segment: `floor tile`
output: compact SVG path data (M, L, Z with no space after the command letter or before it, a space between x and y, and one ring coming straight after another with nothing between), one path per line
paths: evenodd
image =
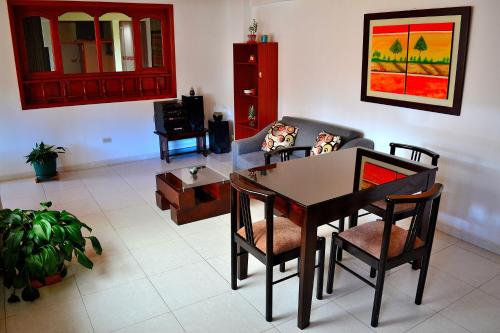
M132 251L133 255L146 274L151 275L159 274L172 269L198 262L203 260L183 239L175 239L170 241L166 241L153 245L140 248Z
M431 256L430 264L442 271L458 278L476 287L481 285L497 275L500 274L500 266L491 261L461 248L455 245L453 245Z
M44 333L48 332L55 333L89 333L93 332L91 324L82 300L79 298L77 299L58 302L49 306L38 306L26 312L22 312L13 316L7 317L6 321L7 325L7 332L40 333Z
M379 319L379 326L374 330L382 332L402 332L411 328L435 313L424 305L415 305L413 299L390 287L387 283L383 292L381 309ZM332 300L356 317L365 325L370 325L374 295L374 289L368 286L359 290L337 299Z
M364 325L357 319L334 302L330 302L312 310L310 324L305 331L315 333L323 333L321 332L329 333L334 331L337 332L354 332L358 333L367 332L372 332L368 327ZM292 319L276 327L281 332L285 333L292 332L304 332L297 327L297 319Z
M38 309L49 307L62 302L75 300L76 299L81 299L77 285L73 276L66 276L61 282L48 286L39 289L40 296L35 302L27 302L23 301L16 303L5 303L5 310L6 316L10 316L21 313L35 311ZM6 298L10 297L11 292L10 290L5 291ZM18 291L16 295L20 296L20 291Z
M56 190L46 191L47 200L55 204L61 205L68 202L79 200L92 200L93 198L88 190L82 185L81 187L59 188Z
M435 311L439 311L473 290L474 287L462 281L431 266L428 271L422 302L422 303L431 308ZM397 288L402 292L414 299L416 292L420 270L415 271L408 266L388 276L386 281Z
M145 205L145 202L141 196L136 192L132 190L128 191L123 191L110 194L107 193L102 195L100 194L93 194L95 199L103 211L116 210L122 208L126 208L130 209L132 207Z
M77 266L76 275L76 280L81 294L84 295L111 288L145 278L145 274L144 273L135 260L130 254L120 254L122 255L101 256L93 257L92 259L94 266L91 271L82 266Z
M472 332L491 333L499 331L500 323L500 300L489 295L479 290L475 290L450 306L440 313L461 326L471 331Z
M142 321L167 313L169 310L161 298L148 280L144 279L99 292L83 296L83 299L93 325L95 332L107 332L123 328Z
M443 316L438 313L415 327L408 331L408 333L465 333L469 332L469 331L455 323Z
M204 232L197 233L185 236L184 238L202 257L206 259L217 256L228 254L230 253L230 233L223 232L219 229L214 229L212 230L208 230Z
M151 277L152 282L171 310L175 310L180 308L203 300L209 297L215 296L230 290L230 286L212 267L205 262L198 262Z
M141 205L113 210L109 211L105 211L105 215L109 220L112 225L116 228L123 228L128 227L143 226L149 224L162 223L160 216L148 205L144 201L142 205Z
M461 248L467 250L484 258L494 262L499 265L500 265L500 255L481 248L470 243L468 243L464 241L457 241L456 245Z
M119 333L136 333L140 332L147 333L184 333L183 329L173 314L167 312L166 314L153 318L144 321L122 329L114 332Z
M490 295L494 296L500 299L500 275L499 275L494 278L481 286L480 289L486 293Z
M69 212L79 218L83 217L87 215L95 214L101 212L100 208L93 198L87 198L89 199L74 200L62 203L55 202L52 207L53 210L65 210Z
M137 249L143 247L152 245L171 240L180 239L180 236L172 229L166 225L157 223L155 224L147 224L143 226L137 226L117 229L118 234L129 250Z
M265 321L264 317L261 315L237 293L231 292L227 292L219 296L207 299L202 302L197 303L174 312L174 313L187 333L198 333L212 332L223 333L244 332L246 333L259 332L272 328L271 324Z

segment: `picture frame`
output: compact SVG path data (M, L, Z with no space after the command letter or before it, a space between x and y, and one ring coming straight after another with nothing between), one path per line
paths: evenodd
M443 8L364 14L362 79L361 84L361 101L390 105L459 116L461 111L465 74L470 22L472 6Z

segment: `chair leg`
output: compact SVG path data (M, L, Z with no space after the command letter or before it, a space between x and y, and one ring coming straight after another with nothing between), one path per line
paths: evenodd
M370 278L375 278L376 276L376 269L374 268L370 268Z
M379 316L382 298L385 276L385 267L381 267L378 271L376 284L375 291L374 301L372 313L371 324L372 327L376 327L378 326Z
M279 267L279 271L281 272L285 272L286 269L285 264L284 262L280 264Z
M272 320L272 300L273 294L272 296L273 280L273 267L272 263L267 262L269 263L266 263L266 321L271 322Z
M297 273L299 277L300 275L300 257L298 257L297 260Z
M341 218L340 220L339 218L339 233L343 232L345 228L345 218ZM337 261L342 261L342 249L338 249L337 252Z
M318 266L317 286L316 295L317 299L319 300L323 299L323 288L324 270L325 252L326 244L326 240L323 236L319 238L320 246L318 260L319 261Z
M422 268L421 266L419 277L417 289L415 300L415 304L420 305L422 301L423 294L428 270L429 260L430 254L426 254L422 261Z
M326 291L328 294L332 294L333 290L333 286L335 269L335 260L338 249L334 241L334 234L332 234L331 247L330 253L329 264L327 282L327 286Z
M236 243L232 240L231 241L231 286L232 290L237 290L237 247Z

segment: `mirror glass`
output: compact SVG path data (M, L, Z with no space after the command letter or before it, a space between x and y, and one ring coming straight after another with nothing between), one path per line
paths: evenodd
M55 70L51 32L50 21L43 17L25 17L23 20L24 33L27 56L28 67L30 72L49 72Z
M161 22L160 20L152 18L145 18L140 21L141 44L142 54L142 63L144 68L164 67L163 66L162 39Z
M102 63L104 72L135 71L135 64L132 27L132 19L126 15L121 13L106 13L99 18L100 30Z
M99 71L97 56L97 51L94 24L94 20L92 16L82 12L68 12L58 17L58 25L64 74L94 73Z

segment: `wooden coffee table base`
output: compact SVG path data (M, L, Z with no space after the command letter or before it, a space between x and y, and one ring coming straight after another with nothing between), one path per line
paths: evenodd
M182 190L180 184L176 183L175 178L166 180L156 176L157 187L156 196L156 202L158 207L163 210L171 209L171 218L176 224L180 225L212 217L229 213L230 211L230 182L225 182L215 183L197 187Z

